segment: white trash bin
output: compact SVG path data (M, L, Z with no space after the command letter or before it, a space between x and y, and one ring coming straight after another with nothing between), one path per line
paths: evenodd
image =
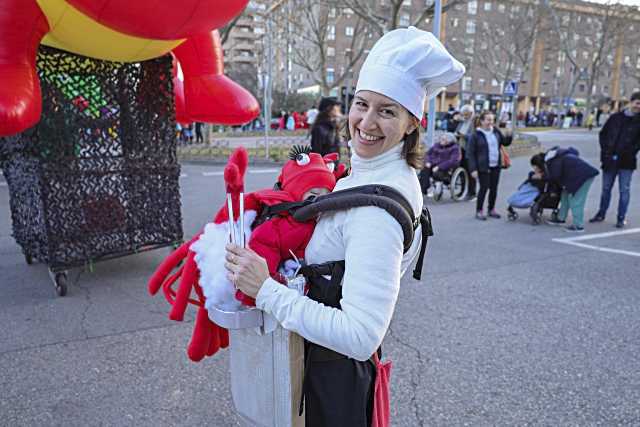
M304 366L303 340L300 336L281 327L273 317L254 308L235 312L227 312L209 308L209 315L212 321L221 326L229 329L230 341L230 365L232 398L237 413L248 426L271 427L304 427L304 416L298 416Z

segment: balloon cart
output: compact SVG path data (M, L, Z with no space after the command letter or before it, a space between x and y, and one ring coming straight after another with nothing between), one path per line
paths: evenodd
M67 291L67 270L99 261L180 243L183 237L179 189L180 168L176 154L175 116L172 82L172 61L169 55L138 63L122 63L92 59L41 45L37 57L37 68L42 90L42 117L37 125L17 135L0 138L1 166L8 185L14 238L21 247L27 264L37 261L46 264L58 295L63 297Z
M304 427L304 416L298 415L300 401L302 393L302 379L304 368L304 347L302 337L285 329L271 316L255 308L232 312L209 308L209 317L215 323L230 330L230 370L232 398L237 414L247 426L266 427Z

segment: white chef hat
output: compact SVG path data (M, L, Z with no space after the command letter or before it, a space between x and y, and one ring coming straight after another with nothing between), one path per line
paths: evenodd
M420 120L423 116L425 100L436 95L446 86L455 82L461 78L465 71L465 67L453 57L433 34L413 27L392 30L387 33L376 42L366 59L360 71L356 91L369 90L386 96L401 104L411 113Z

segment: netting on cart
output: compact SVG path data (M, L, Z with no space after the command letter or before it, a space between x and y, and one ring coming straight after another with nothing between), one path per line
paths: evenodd
M82 57L48 47L41 47L38 53L37 66L42 88L43 108L41 120L36 126L18 135L0 140L0 162L9 187L14 237L27 255L49 264L53 270L175 243L182 239L182 225L178 182L180 170L176 155L175 116L172 88L171 58L167 56L142 63L117 63Z

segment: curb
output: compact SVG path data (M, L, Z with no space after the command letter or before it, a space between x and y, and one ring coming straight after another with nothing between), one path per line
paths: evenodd
M223 166L227 164L228 157L224 156L210 156L197 153L204 151L202 148L194 147L184 147L178 149L178 161L182 164L205 165L212 165ZM505 148L512 157L524 156L542 150L542 146L537 137L529 134L519 134L518 139L510 146ZM254 166L280 166L284 164L284 161L278 161L249 155L249 165Z

